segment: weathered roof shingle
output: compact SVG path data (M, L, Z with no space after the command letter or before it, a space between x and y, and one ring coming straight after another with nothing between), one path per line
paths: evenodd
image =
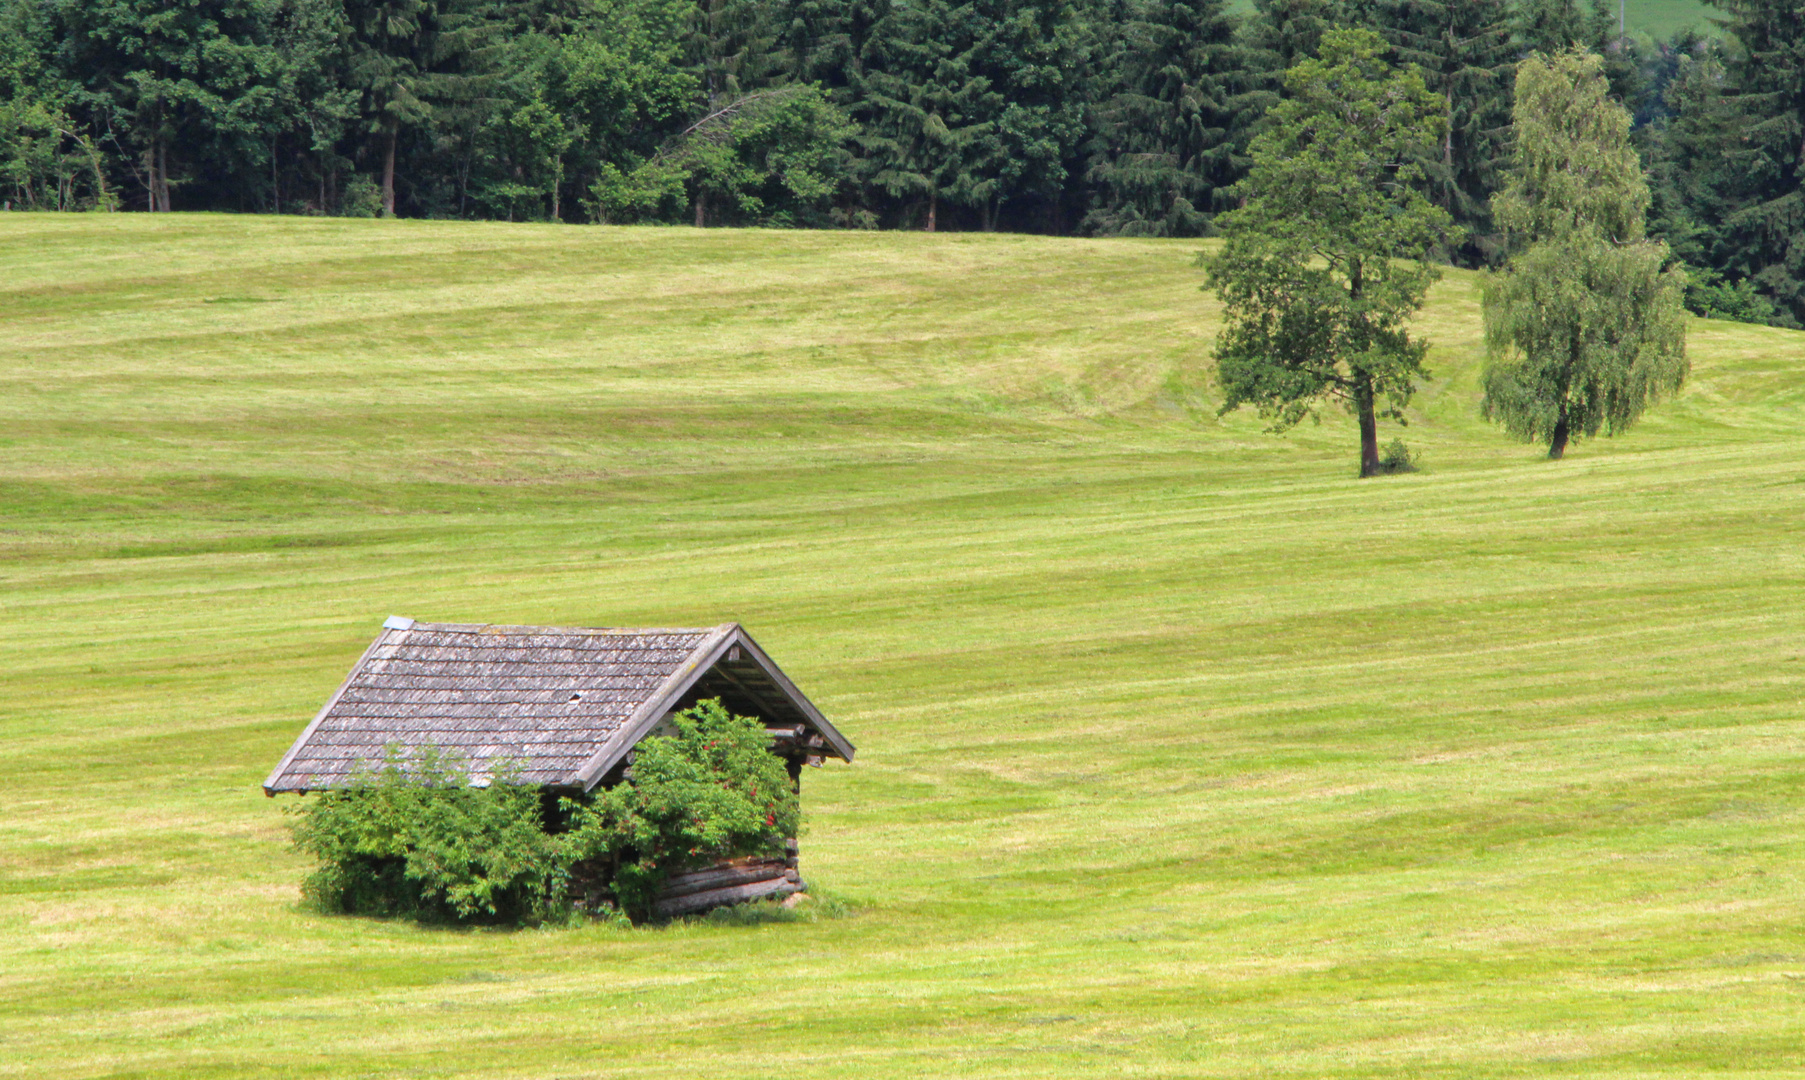
M496 759L509 759L520 768L520 780L534 784L591 788L666 714L702 696L720 696L738 711L805 726L823 737L827 754L850 759L853 751L736 623L707 629L575 629L422 623L392 617L342 685L264 783L269 794L343 786L358 762L380 763L390 743L414 748L430 744L461 753L478 776Z

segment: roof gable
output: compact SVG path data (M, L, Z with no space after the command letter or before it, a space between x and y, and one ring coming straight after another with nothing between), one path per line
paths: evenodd
M380 764L389 743L411 748L432 744L465 755L474 774L487 773L489 763L508 758L520 767L520 779L529 784L592 789L669 713L700 696L721 696L737 711L758 714L770 724L800 725L821 736L821 753L850 760L854 750L736 623L706 629L578 629L422 623L392 617L340 687L265 780L269 794L343 786L358 763Z

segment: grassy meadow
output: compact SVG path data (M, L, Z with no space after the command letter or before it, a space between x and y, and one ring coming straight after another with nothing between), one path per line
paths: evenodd
M1646 33L1657 40L1664 40L1677 31L1689 27L1709 32L1716 32L1712 20L1724 18L1726 13L1717 5L1698 0L1623 0L1622 16L1628 30Z
M1664 40L1680 29L1693 27L1706 31L1715 31L1711 19L1725 16L1720 8L1703 0L1620 0L1622 20L1628 31L1645 33L1658 40ZM1252 0L1230 0L1229 9L1244 14L1254 11ZM1605 0L1616 11L1618 6L1610 0Z
M1479 421L1476 280L1451 273L1422 317L1434 371L1404 432L1425 471L1357 482L1353 425L1340 414L1277 438L1249 414L1217 418L1207 356L1218 318L1185 242L128 215L0 218L0 1077L1263 1077L1793 1077L1805 1067L1805 334L1695 322L1689 387L1622 438L1579 443L1557 464ZM793 923L463 932L312 914L297 903L304 865L259 783L392 612L427 620L619 626L743 623L860 749L856 762L806 772L803 874L849 913Z

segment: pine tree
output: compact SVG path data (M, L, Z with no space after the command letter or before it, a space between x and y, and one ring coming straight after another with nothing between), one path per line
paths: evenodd
M1616 0L1521 0L1517 10L1516 31L1519 53L1539 52L1550 56L1578 45L1591 49L1604 59L1604 69L1613 96L1628 106L1633 114L1639 110L1644 90L1641 74L1630 43L1620 31L1619 9Z
M1733 101L1742 115L1741 144L1728 163L1741 181L1725 223L1725 247L1734 252L1724 268L1734 277L1748 276L1777 304L1787 325L1805 325L1805 195L1800 192L1805 176L1805 16L1797 0L1723 0L1722 6L1729 14L1725 28L1739 46L1730 53L1728 72Z
M783 78L783 60L777 43L778 34L772 20L772 9L767 0L696 0L687 44L687 56L699 79L704 99L700 106L703 113L711 112L747 92L772 85Z
M1234 141L1237 99L1234 89L1247 59L1235 39L1235 26L1219 0L1146 0L1127 11L1106 66L1117 73L1118 87L1098 110L1105 146L1087 173L1089 181L1100 186L1101 204L1084 219L1087 230L1123 235L1192 236L1205 232L1218 195L1239 177Z
M1651 233L1667 243L1675 256L1692 267L1719 271L1735 262L1736 252L1725 244L1724 226L1739 181L1728 167L1741 148L1740 119L1734 103L1726 96L1726 73L1717 46L1701 41L1701 48L1682 53L1664 99L1670 115L1655 123L1649 137L1649 170L1651 178Z
M1610 97L1600 57L1576 48L1547 59L1535 54L1519 64L1514 111L1515 172L1495 202L1495 213L1515 252L1503 271L1489 278L1483 298L1490 363L1484 375L1483 413L1520 438L1547 441L1551 458L1561 458L1571 438L1623 431L1661 396L1678 391L1688 371L1684 348L1683 271L1663 268L1669 258L1665 245L1645 238L1645 215L1651 198L1630 135L1630 115Z
M1577 44L1589 44L1591 35L1585 10L1578 0L1518 0L1515 30L1520 47L1525 51L1536 51L1551 55L1565 50Z
M970 72L985 82L1004 104L994 115L994 152L973 158L969 181L954 197L978 211L982 229L995 229L1008 203L1015 200L1049 232L1064 232L1065 189L1075 173L1082 173L1081 145L1087 133L1085 93L1090 75L1090 38L1074 0L965 0L961 20L970 39Z
M874 32L890 14L889 0L771 0L770 17L782 70L791 82L820 84L837 104L850 105L859 94L865 50Z
M864 125L860 141L867 184L890 198L907 201L930 233L938 229L941 201L967 202L973 198L990 198L983 170L1000 152L996 120L1006 103L987 78L976 72L973 51L984 28L977 24L968 5L952 0L926 0L893 9L873 34L865 55L862 98L855 115Z
M466 145L474 128L482 121L485 86L494 77L481 62L496 28L480 0L345 0L347 82L361 93L360 110L367 133L376 137L381 158L381 211L386 217L396 214L396 164L403 133L424 129L431 135L435 125Z
M1467 244L1453 256L1464 265L1483 265L1500 255L1502 245L1491 225L1489 203L1499 184L1498 163L1506 152L1513 56L1509 0L1382 0L1378 16L1398 62L1418 65L1429 87L1443 97L1450 119L1437 153L1423 164L1431 196L1467 231Z
M1258 69L1269 73L1275 89L1282 80L1282 73L1317 53L1322 34L1345 21L1358 25L1362 20L1348 19L1339 0L1252 0L1253 14L1245 24L1244 33L1247 46L1259 54Z

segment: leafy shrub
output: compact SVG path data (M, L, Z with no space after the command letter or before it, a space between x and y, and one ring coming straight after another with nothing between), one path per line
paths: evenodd
M1754 282L1747 280L1732 282L1725 281L1720 273L1707 268L1689 266L1685 305L1694 314L1709 318L1755 324L1772 324L1776 322L1777 310L1771 301L1756 290Z
M380 214L382 207L382 192L376 181L367 176L357 175L346 184L341 201L340 216L355 218L374 218Z
M1420 454L1413 454L1401 439L1394 439L1381 450L1378 471L1382 474L1392 474L1413 472L1419 470L1421 463Z
M348 788L322 793L299 809L293 828L296 847L317 857L321 866L304 882L303 893L321 910L339 913L405 916L429 922L536 922L564 908L567 876L558 841L543 830L538 791L515 783L506 768L496 768L486 786L472 786L463 758L428 746L409 756L392 744L381 767L356 771Z
M346 789L321 793L296 810L294 843L321 864L302 887L312 904L326 912L408 917L430 922L539 923L571 911L573 884L586 894L588 915L646 918L668 875L724 858L781 854L785 839L798 834L801 808L785 763L768 749L768 732L756 718L733 716L715 699L673 716L674 735L642 740L627 781L593 796L562 800L567 829L554 835L544 827L539 790L513 782L517 774L497 765L487 786L475 787L462 757L428 746L409 755L391 744L380 768L357 770Z
M796 789L782 760L768 750L768 732L757 719L732 715L715 699L673 716L673 735L645 739L638 745L630 779L588 801L565 800L571 831L565 836L567 855L574 862L605 866L615 902L635 919L645 919L669 875L727 858L781 855L785 839L799 834L800 810Z

